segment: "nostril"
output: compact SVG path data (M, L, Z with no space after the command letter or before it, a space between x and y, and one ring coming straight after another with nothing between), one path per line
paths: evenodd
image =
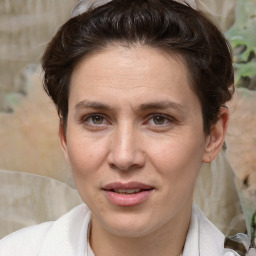
M124 171L130 171L139 169L143 166L142 165L136 164L136 163L124 165L112 163L109 163L109 167L113 170Z
M109 165L111 169L117 169L117 167L112 163L109 164Z

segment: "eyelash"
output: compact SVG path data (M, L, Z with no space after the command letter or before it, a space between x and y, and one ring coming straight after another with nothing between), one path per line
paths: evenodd
M82 124L87 123L88 125L95 126L102 126L102 124L96 125L98 124L89 123L89 121L88 120L93 118L96 117L94 118L98 117L103 119L103 123L105 119L105 121L107 121L106 117L104 115L95 113L96 114L90 114L83 117L82 117L80 121Z
M162 118L164 123L159 125L158 125L153 121L154 122L153 126L164 127L170 124L170 123L174 123L177 121L174 118L168 115L163 114L159 113L156 113L149 115L149 118L147 122L147 123L151 120L153 120L155 118L160 118L158 117Z
M165 127L171 124L176 123L177 123L177 120L171 116L159 113L154 113L149 115L148 115L145 122L142 124L148 124L153 127L159 127L157 128ZM107 117L105 115L96 113L94 114L90 114L85 116L81 118L80 123L93 127L98 128L103 127L109 124L111 124L111 122L109 122ZM89 122L89 120L93 118L98 118L96 117L102 118L103 122L103 125L102 123L98 124L92 122L94 121ZM153 120L155 119L153 118L160 118L158 117L163 118L163 124L161 124L157 125ZM154 123L155 124L150 124L151 119Z

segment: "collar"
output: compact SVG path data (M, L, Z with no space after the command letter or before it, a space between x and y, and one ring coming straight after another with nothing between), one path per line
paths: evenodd
M77 256L95 256L90 247L88 242L84 243L88 240L89 226L91 214L88 208L84 203L63 216L55 222L49 230L39 251L38 256L56 256L60 255ZM184 249L182 256L234 256L237 254L230 252L224 252L224 235L207 219L196 205L193 205L191 219Z

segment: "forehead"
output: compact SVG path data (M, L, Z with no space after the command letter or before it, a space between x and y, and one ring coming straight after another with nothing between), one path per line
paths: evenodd
M151 78L159 79L161 75L163 80L164 78L168 79L167 73L172 73L173 69L180 70L183 76L188 77L188 73L184 63L185 61L178 55L172 55L168 54L162 50L146 46L141 46L141 45L126 47L119 45L113 45L84 57L76 66L72 75L72 82L77 81L77 77L81 78L81 70L86 71L83 77L84 78L88 79L104 77L117 79L119 76L121 80L128 79L145 79L145 73L150 81ZM150 70L150 77L149 75Z
M129 48L117 45L109 47L102 51L86 57L76 66L73 72L71 80L70 96L69 100L73 104L77 102L89 97L96 98L101 95L101 99L107 101L109 96L116 96L115 100L122 99L124 103L128 98L137 99L141 102L145 99L152 101L155 100L169 100L176 101L177 103L186 101L189 97L191 101L199 101L191 89L188 71L181 57L171 55L159 50L150 47L138 46Z

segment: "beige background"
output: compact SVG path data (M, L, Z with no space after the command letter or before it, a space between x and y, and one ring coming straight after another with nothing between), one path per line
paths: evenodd
M40 58L46 45L62 23L68 19L76 0L25 0L21 1L11 0L1 0L0 9L0 123L0 168L8 170L12 170L30 172L53 177L63 181L69 180L69 175L68 168L65 164L59 148L57 136L58 123L54 107L46 96L42 88L39 64Z

